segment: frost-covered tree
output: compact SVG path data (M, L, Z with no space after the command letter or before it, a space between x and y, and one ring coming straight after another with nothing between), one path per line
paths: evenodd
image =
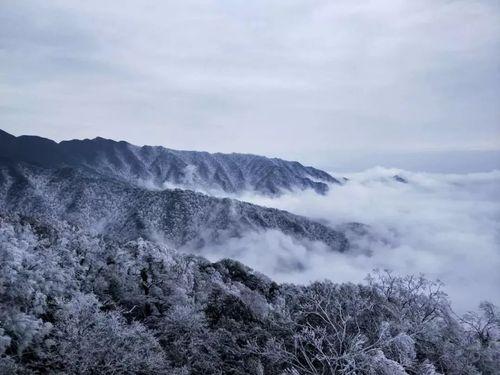
M489 303L482 304L479 311L460 317L453 312L440 284L418 276L399 277L386 272L374 274L365 284L337 284L326 281L303 286L279 284L233 260L212 263L202 258L181 253L140 238L124 242L93 234L61 221L0 214L0 374L172 374L176 375L237 374L271 375L294 374L409 374L414 375L463 374L497 374L500 367L499 316L497 308Z
M50 360L55 368L54 372L78 374L169 374L169 367L165 359L164 353L158 341L146 327L135 321L128 323L118 311L106 312L102 311L102 307L95 297L90 295L75 295L72 300L61 306L61 310L57 314L57 321L50 339Z

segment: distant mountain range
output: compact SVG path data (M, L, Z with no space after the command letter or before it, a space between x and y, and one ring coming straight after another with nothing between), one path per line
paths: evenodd
M232 154L231 155L169 150L161 147L138 147L122 142L100 139L56 143L43 138L28 136L16 137L4 132L0 134L0 211L38 217L48 221L65 221L121 241L133 240L139 237L158 240L176 248L186 246L193 250L211 243L220 243L229 238L239 237L250 231L276 230L297 239L324 242L332 251L344 251L348 249L348 241L343 233L318 222L280 210L262 207L228 198L218 198L198 193L188 189L168 189L166 182L194 188L198 186L220 189L227 192L240 192L246 189L255 190L264 194L277 194L284 189L297 189L312 188L321 193L326 191L329 183L337 183L336 179L325 172L293 162L250 155Z
M82 168L124 181L139 186L160 189L173 186L196 190L211 190L229 193L240 193L244 191L254 191L261 194L276 195L288 190L297 190L312 189L323 195L328 189L328 184L341 183L326 172L310 167L304 166L298 162L247 154L229 154L173 150L158 146L136 146L123 141L119 142L101 138L65 141L58 143L48 139L35 136L21 136L17 137L0 130L0 156L14 161L22 161L45 167L55 168L68 166Z

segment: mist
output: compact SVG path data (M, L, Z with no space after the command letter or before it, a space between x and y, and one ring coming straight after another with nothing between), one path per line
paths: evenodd
M203 249L203 255L213 260L229 257L239 260L281 282L304 283L315 280L330 279L336 282L360 282L375 269L388 269L400 275L421 273L432 279L441 280L456 309L462 311L475 308L480 301L487 300L499 304L500 266L500 171L462 175L419 173L377 167L361 173L346 174L348 181L342 185L332 185L328 194L323 197L311 191L295 192L273 198L250 194L242 195L239 199L265 206L283 209L324 222L334 227L353 222L368 225L346 233L351 241L351 249L346 253L332 253L321 243L297 240L275 231L252 233L240 238L233 238L222 244ZM394 175L401 177L405 182L395 180Z

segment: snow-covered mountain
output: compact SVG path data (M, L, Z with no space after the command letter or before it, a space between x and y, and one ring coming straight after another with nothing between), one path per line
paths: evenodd
M58 143L51 140L35 136L21 136L17 137L0 130L0 157L16 161L22 161L46 167L58 167L69 166L83 168L139 186L160 189L173 186L195 190L221 191L227 193L240 193L244 191L254 191L262 194L277 195L284 191L312 189L319 193L326 193L329 184L340 182L326 172L294 162L248 154L229 154L173 150L157 146L136 146L123 141L119 142L101 138L65 141Z
M305 286L280 284L232 259L219 259L214 263L200 256L209 253L185 254L209 247L232 247L240 239L262 237L270 233L302 245L310 240L315 246L305 247L299 256L313 258L317 251L333 257L322 258L323 268L340 259L338 252L357 253L355 236L370 237L369 227L355 222L332 227L305 217L228 198L219 198L186 189L190 187L237 192L250 189L271 196L288 189L312 188L321 194L334 179L329 174L295 163L247 155L225 155L175 151L154 147L141 147L102 139L56 143L39 137L14 137L2 132L0 136L0 374L162 374L167 375L271 374L401 374L494 374L498 368L498 314L492 304L482 303L483 316L469 314L457 319L439 285L417 276L396 277L387 272L368 278L366 284L318 282ZM273 242L280 262L304 267L294 260L292 251ZM390 175L385 181L402 186L404 177ZM336 191L328 195L302 194L325 200ZM171 189L169 185L181 185L184 189ZM338 188L348 188L355 180Z
M174 189L150 190L88 170L70 167L48 168L22 162L14 162L3 159L0 163L0 211L40 217L51 220L63 220L119 240L130 240L140 237L159 240L175 248L186 246L192 249L200 248L208 243L220 243L229 238L238 237L249 231L277 230L285 234L301 240L320 241L326 244L334 251L345 251L348 247L348 241L342 233L320 223L280 210L262 207L228 198L216 198L188 190Z

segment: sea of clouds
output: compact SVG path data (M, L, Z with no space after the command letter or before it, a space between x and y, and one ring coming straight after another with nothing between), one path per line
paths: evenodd
M345 175L350 179L344 185L332 185L328 194L323 197L311 191L289 193L276 198L247 194L238 198L260 205L282 209L318 220L335 227L352 221L369 225L364 235L348 234L353 248L346 253L331 252L323 244L297 240L275 231L252 233L242 238L234 238L223 244L204 249L203 254L213 260L229 257L239 260L278 281L300 283L327 278L337 282L359 282L375 269L388 269L398 274L423 273L429 278L442 280L456 310L474 309L481 300L489 300L500 306L500 171L471 174L440 174L416 173L394 169L374 168L364 172ZM402 177L407 183L395 180L394 175Z

